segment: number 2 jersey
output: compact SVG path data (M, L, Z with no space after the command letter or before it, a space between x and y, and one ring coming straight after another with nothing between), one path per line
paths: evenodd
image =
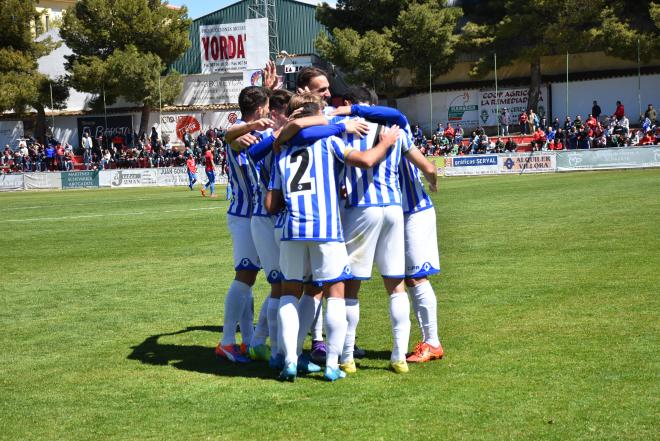
M286 209L283 225L282 240L295 240L325 242L336 241L343 242L343 234L340 221L339 206L338 185L341 181L346 155L352 150L339 138L333 136L305 145L285 146L275 159L268 189L282 191Z

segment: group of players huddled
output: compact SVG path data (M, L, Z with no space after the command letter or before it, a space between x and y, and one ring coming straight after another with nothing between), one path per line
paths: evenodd
M331 95L327 75L315 67L303 68L297 77L298 94L272 88L277 81L272 62L264 70L264 87L245 87L238 96L242 119L226 131L232 197L228 212L228 226L231 233L236 274L225 299L223 336L215 351L217 355L238 364L261 359L279 372L279 379L292 382L299 373L321 372L320 364L325 364L324 378L333 382L357 371L355 360L361 351L354 346L359 316L359 290L361 281L371 279L373 262L378 266L388 297L393 340L390 368L397 373L408 372L408 362L423 362L442 358L443 350L438 337L435 294L427 277L439 272L435 211L419 177L422 172L432 192L436 190L436 168L416 149L406 117L397 110L377 105L377 98L366 88L356 87L343 97L345 105L333 108L324 104ZM253 325L252 290L259 269L263 267L272 290L261 308L256 329ZM407 355L411 322L409 293L423 340ZM311 330L312 344L310 355L302 352L305 338ZM243 344L236 344L236 325L240 326ZM323 316L323 297L327 301Z

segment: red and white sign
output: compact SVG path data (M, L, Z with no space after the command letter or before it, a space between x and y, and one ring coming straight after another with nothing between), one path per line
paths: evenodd
M262 68L268 60L269 54L268 31L268 19L251 19L244 22L201 26L199 27L200 41L201 73L223 73L242 72L246 70Z

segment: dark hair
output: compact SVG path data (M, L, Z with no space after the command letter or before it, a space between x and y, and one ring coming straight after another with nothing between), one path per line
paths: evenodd
M291 98L293 95L293 93L287 90L283 89L280 89L273 91L270 97L269 106L270 108L283 112L285 111Z
M348 101L352 104L366 103L374 105L378 103L378 100L374 93L365 87L363 86L352 86L348 92L344 94L344 100Z
M318 68L314 67L305 67L299 71L296 83L296 86L303 89L308 86L311 81L316 77L323 76L328 77L326 72Z
M248 86L241 90L238 100L241 113L243 116L252 114L256 111L258 107L265 105L269 101L270 92L268 89L257 86Z

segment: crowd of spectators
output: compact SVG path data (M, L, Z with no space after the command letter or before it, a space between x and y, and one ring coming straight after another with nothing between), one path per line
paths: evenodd
M32 138L20 140L16 150L12 150L7 144L0 158L0 172L73 171L76 161L81 163L78 169L89 170L99 170L117 168L147 168L183 166L187 158L191 156L199 163L203 163L204 153L208 148L212 151L215 163L219 166L222 174L227 174L226 146L224 140L224 131L216 128L209 128L195 136L188 132L184 133L182 145L173 144L167 135L161 137L154 126L149 134L125 136L119 135L106 139L102 137L92 138L89 133L83 133L77 159L74 155L74 150L70 144L63 144L51 137L44 146Z
M618 101L613 115L603 115L600 106L594 100L591 113L583 120L581 115L566 118L563 124L556 117L551 123L544 117L540 117L532 110L522 113L518 120L520 135L531 139L528 144L535 151L621 147L654 145L660 145L660 127L658 123L656 111L650 103L640 121L640 127L636 129L632 128L622 103ZM415 143L426 155L437 156L449 156L488 153L501 153L515 151L518 145L509 132L511 120L508 108L503 108L499 116L500 136L489 138L483 128L478 128L468 137L464 137L463 129L459 123L455 129L450 123L445 128L440 122L429 140L425 137L418 125L413 128Z

